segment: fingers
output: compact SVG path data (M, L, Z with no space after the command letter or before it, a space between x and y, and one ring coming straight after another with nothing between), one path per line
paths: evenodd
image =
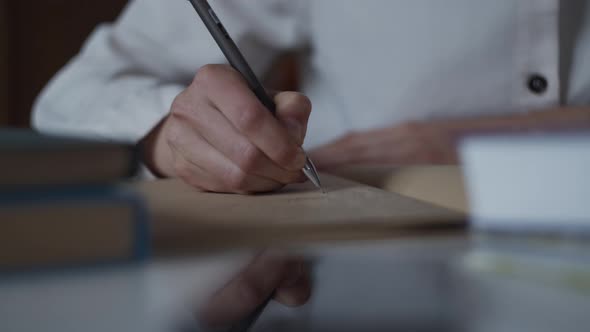
M296 93L283 93L276 96L277 106L276 119L257 99L237 72L228 66L210 65L201 69L190 86L174 100L170 114L159 131L165 132L165 142L164 148L170 148L173 160L172 173L194 186L205 190L235 193L252 193L275 190L287 184L306 181L302 171L306 158L301 146L304 138L311 105L308 99ZM160 151L163 144L154 144ZM171 157L160 153L154 155Z
M307 126L312 107L310 100L303 95L295 92L283 92L276 95L274 99L277 106L277 117L285 127L291 137L299 146L303 145L307 130Z
M223 154L228 160L241 169L244 173L272 180L282 184L287 184L300 181L302 177L301 171L289 171L282 168L271 160L256 146L236 130L222 113L209 104L205 104L194 110L179 113L180 121L185 122L214 148Z
M174 167L176 175L189 184L201 189L209 191L246 194L250 193L271 191L281 187L281 183L269 179L246 173L233 163L201 137L184 122L176 122L170 130L169 145L175 153Z
M203 323L211 327L225 326L236 322L250 314L259 306L265 302L276 290L277 298L289 305L301 305L306 302L311 291L310 281L307 269L301 267L303 263L300 259L288 259L270 255L260 255L251 264L221 290L215 294L201 311L199 316Z
M212 104L219 109L234 127L273 161L285 170L298 171L302 169L305 163L305 155L302 149L291 137L280 123L257 99L237 72L226 66L204 66L199 72L194 84L205 91Z

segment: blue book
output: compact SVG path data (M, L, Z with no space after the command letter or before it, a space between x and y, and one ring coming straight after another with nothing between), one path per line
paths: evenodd
M112 186L97 186L27 191L0 191L0 272L8 272L33 270L102 264L109 264L142 260L147 257L149 245L149 226L146 209L139 195L129 190Z

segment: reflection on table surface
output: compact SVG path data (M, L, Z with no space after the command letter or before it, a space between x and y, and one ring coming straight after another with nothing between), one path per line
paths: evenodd
M576 331L589 324L590 292L587 264L552 265L531 263L530 259L519 257L512 259L509 253L498 255L465 237L420 239L317 246L298 249L314 260L314 296L309 304L300 309L288 309L273 303L265 312L253 331L462 331ZM192 323L193 314L201 303L243 266L254 253L234 252L193 258L159 259L141 266L124 266L83 271L71 271L0 279L0 331L175 331Z

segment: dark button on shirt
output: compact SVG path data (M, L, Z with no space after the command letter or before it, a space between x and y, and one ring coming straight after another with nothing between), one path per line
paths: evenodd
M528 82L528 87L530 91L536 94L542 94L547 91L548 87L548 83L547 79L543 76L539 74L533 74L529 77Z

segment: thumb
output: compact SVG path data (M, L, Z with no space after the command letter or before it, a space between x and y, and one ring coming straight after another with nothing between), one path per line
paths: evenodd
M278 94L274 97L277 108L277 117L285 127L292 138L299 146L303 145L307 129L308 120L311 113L312 107L311 101L305 96L296 92L283 92Z

